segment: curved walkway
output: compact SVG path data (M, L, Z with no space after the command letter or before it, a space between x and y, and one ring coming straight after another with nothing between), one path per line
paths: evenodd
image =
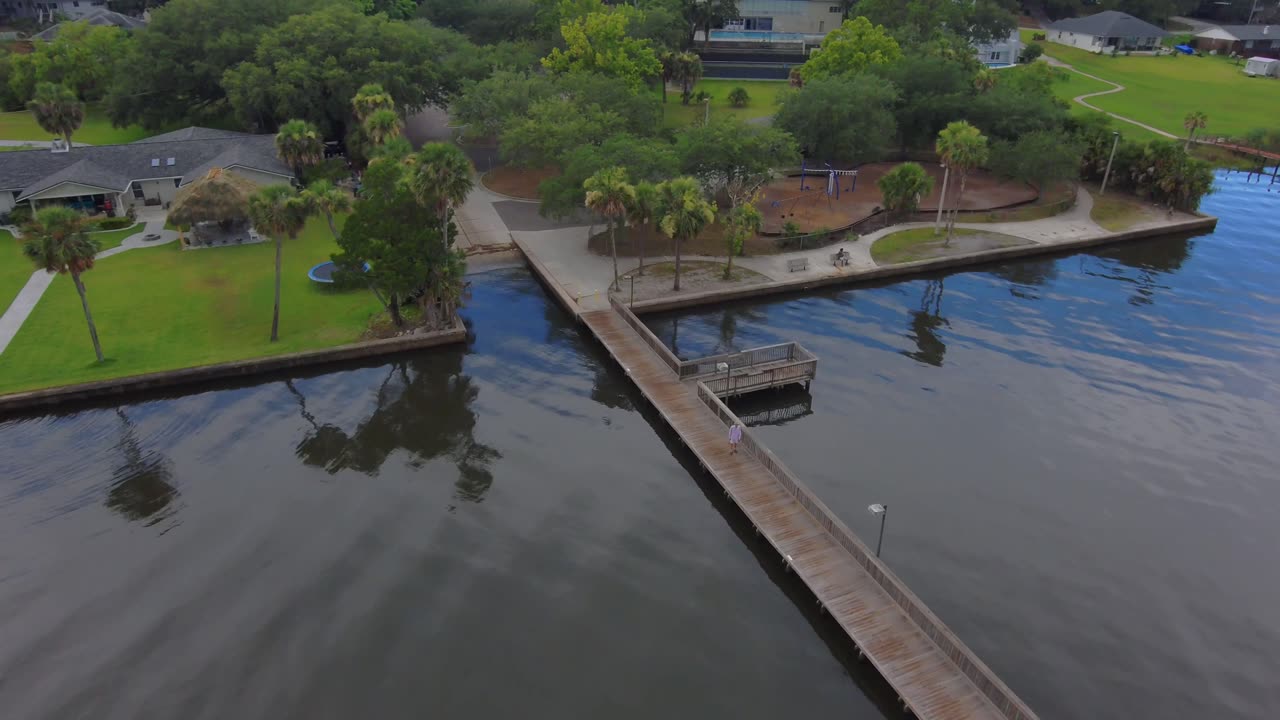
M0 354L5 351L53 281L56 274L37 269L0 318ZM100 260L136 248L160 246L176 240L179 236L177 232L163 228L167 217L160 215L147 218L141 231L125 239L120 246L100 252L95 255L95 260ZM5 228L13 232L15 238L21 238L20 233L16 227L9 226ZM159 239L145 242L143 238L155 234Z
M1110 112L1089 103L1087 99L1120 92L1126 90L1125 86L1079 70L1071 65L1045 55L1044 59L1049 65L1065 69L1090 79L1112 86L1110 89L1098 92L1089 93L1074 97L1073 101L1085 107L1121 121L1137 126L1163 137L1174 139L1181 139L1179 136L1118 114Z

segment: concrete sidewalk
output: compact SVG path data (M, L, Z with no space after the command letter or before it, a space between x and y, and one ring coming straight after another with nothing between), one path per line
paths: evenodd
M42 270L36 270L19 293L0 317L0 353L4 352L33 311L45 292L51 285L56 275ZM119 246L97 253L94 260L101 260L137 248L158 246L178 240L179 232L164 229L165 216L161 214L138 219L143 220L143 230L129 237ZM10 226L5 228L14 233L15 237L21 237L17 229ZM91 271L84 276L87 285L92 281ZM143 239L152 235L159 239L148 241Z

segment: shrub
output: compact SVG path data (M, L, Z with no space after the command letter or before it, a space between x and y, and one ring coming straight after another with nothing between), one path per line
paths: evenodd
M747 106L750 101L750 97L746 89L741 87L734 87L729 93L727 97L732 106L740 108Z
M782 228L782 233L784 237L791 238L799 236L801 233L799 226L793 221L787 221Z
M1037 43L1033 42L1024 47L1019 57L1019 62L1024 63L1029 63L1034 61L1041 56L1044 52L1043 46Z
M690 97L691 102L696 103L701 103L710 100L713 96L707 91L700 90L700 91L691 94Z
M128 217L117 217L115 218L106 218L95 222L89 229L91 231L105 231L122 229L131 226L135 224L135 220Z

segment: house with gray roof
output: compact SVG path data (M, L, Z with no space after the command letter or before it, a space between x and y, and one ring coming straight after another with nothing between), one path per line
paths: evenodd
M1117 11L1105 11L1084 17L1067 19L1051 23L1046 30L1047 40L1096 53L1110 53L1114 51L1154 51L1160 47L1162 39L1170 34L1159 27L1126 13Z
M68 148L56 142L54 148L0 153L0 217L23 202L37 208L49 204L71 205L93 211L123 214L131 207L148 206L167 208L181 187L204 176L212 168L222 168L262 185L292 182L294 172L277 157L273 135L257 135L204 128L191 127L123 145L79 146Z
M1227 25L1210 28L1196 34L1193 41L1196 48L1204 52L1251 57L1280 58L1280 26L1262 25Z
M73 22L84 22L91 26L116 27L123 29L127 32L146 27L147 22L142 19L132 17L100 7L96 7L85 13L74 18ZM58 23L52 26L32 35L30 39L35 40L51 41L57 36L64 23ZM0 0L1 5L6 0Z

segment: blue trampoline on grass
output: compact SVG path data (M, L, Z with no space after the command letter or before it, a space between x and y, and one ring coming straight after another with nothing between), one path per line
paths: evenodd
M331 284L335 283L334 276L338 269L336 264L332 261L328 261L317 265L310 269L307 276L314 282L325 284ZM368 272L369 266L366 262L364 265L364 271Z

